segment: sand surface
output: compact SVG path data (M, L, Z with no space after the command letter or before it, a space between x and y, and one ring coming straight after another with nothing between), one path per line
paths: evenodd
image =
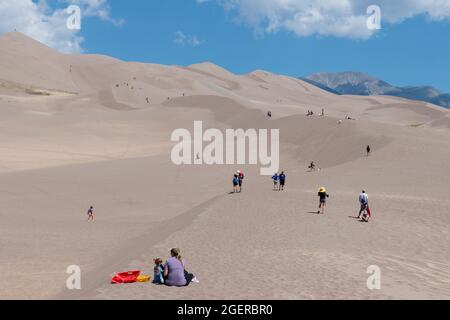
M181 67L123 62L109 57L90 55L62 55L18 33L11 33L0 37L0 203L0 249L1 299L385 299L450 299L450 186L450 116L448 110L425 103L392 97L337 96L296 79L261 71L238 76L211 63ZM170 156L174 144L169 137L176 128L193 129L193 120L202 120L205 128L280 129L281 169L288 175L286 192L273 192L270 177L259 175L259 166L241 165L174 165ZM194 272L200 282L185 288L168 288L149 284L109 285L115 272L137 269L152 274L154 257L167 258L171 247L181 247L189 271ZM354 219L359 209L358 194L363 188L369 193L373 216L369 224ZM77 264L82 269L82 291L66 290L66 267ZM381 268L381 290L369 290L366 284L370 264ZM244 170L246 177L242 194L231 194L231 177L238 168ZM317 189L326 185L330 196L325 215L317 215ZM86 211L91 204L96 208L96 222L86 223ZM315 161L321 171L307 172L309 161ZM373 155L366 157L365 146L372 145ZM316 116L306 117L306 110L314 110ZM267 111L272 111L273 119L266 118ZM317 116L323 108L326 117ZM347 115L357 120L344 120Z

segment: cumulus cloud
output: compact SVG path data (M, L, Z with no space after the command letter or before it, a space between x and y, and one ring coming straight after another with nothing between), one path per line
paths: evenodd
M79 30L72 30L67 27L67 20L70 15L65 9L71 4L80 6L82 18L89 17L94 17L119 25L124 21L113 19L110 15L110 8L106 0L60 0L61 4L68 5L63 8L52 8L47 1L43 0L36 2L29 0L0 0L0 34L16 30L25 34L53 48L65 53L78 53L83 51L81 46L83 38L80 34Z
M185 46L186 45L196 47L203 43L203 41L199 40L197 36L193 35L188 35L180 31L177 31L175 34L174 43Z
M418 15L423 15L432 20L440 21L450 19L450 0L326 0L209 0L222 6L229 12L233 13L238 21L250 25L258 34L273 33L282 30L292 32L299 36L305 37L313 35L332 36L362 39L370 38L376 31L368 28L367 23L368 16L367 9L370 5L378 5L381 10L382 23L398 23ZM208 0L195 0L200 4Z

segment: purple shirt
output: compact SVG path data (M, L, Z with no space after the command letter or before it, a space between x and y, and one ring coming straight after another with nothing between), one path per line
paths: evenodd
M170 257L166 262L165 267L168 268L168 277L166 280L166 285L173 286L184 286L187 284L185 276L184 271L185 270L184 265L181 261L174 257Z

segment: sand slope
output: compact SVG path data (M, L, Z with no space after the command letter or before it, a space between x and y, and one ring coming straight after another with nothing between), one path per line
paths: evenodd
M125 62L108 57L92 55L62 55L18 33L11 33L0 37L0 200L4 207L0 212L0 266L2 299L110 299L229 299L233 298L278 299L375 299L450 298L449 227L450 118L448 110L420 102L386 96L374 97L336 96L299 80L262 71L239 76L209 62L185 67ZM194 120L203 120L205 128L280 128L281 166L288 174L288 187L284 193L272 191L271 178L258 175L258 166L174 166L170 159L172 131L178 128L192 129ZM151 274L153 257L167 258L168 248L181 246L189 269L198 276L200 283L181 289L158 287L147 284L111 286L109 281L114 272L137 268ZM363 187L368 191L374 213L372 223L364 224L352 218L358 211L357 196ZM65 290L66 268L74 263L82 268L82 291ZM378 265L382 271L382 290L367 290L368 265ZM325 185L331 195L326 216L317 215L317 188ZM230 196L232 173L243 168L246 173L244 193ZM96 207L97 222L87 224L85 213L90 204ZM307 173L306 166L314 160L322 171ZM323 107L326 117L305 117L307 109L319 114ZM368 143L375 152L367 158L364 151ZM272 111L273 119L266 119L266 111ZM337 123L348 115L355 119Z

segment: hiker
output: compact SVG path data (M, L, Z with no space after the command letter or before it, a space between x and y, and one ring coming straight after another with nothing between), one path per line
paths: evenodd
M325 116L325 112L323 107L322 110L321 115L322 117Z
M188 286L192 282L198 282L193 274L189 273L185 270L185 266L180 253L180 249L176 248L172 248L170 252L171 256L166 262L164 266L164 277L166 286L172 286L181 287Z
M319 207L319 211L316 213L321 214L319 213L324 214L324 212L326 204L326 200L329 196L327 193L325 188L323 187L322 186L319 190L318 195L320 200Z
M242 187L244 176L243 172L239 170L237 172L238 177L239 193L242 191Z
M369 204L368 203L369 199L367 194L365 190L363 190L359 196L360 209L358 217L359 220L364 212L367 212L370 218ZM368 220L367 218L367 220L366 223Z
M313 161L312 161L308 168L309 169L311 170L309 171L314 171L315 169L315 165Z
M277 191L279 190L278 182L279 180L279 176L278 173L275 173L272 177L273 182L274 186L274 189L272 190Z
M269 111L267 114L267 115L270 119L272 117L272 113Z
M162 259L158 258L154 259L154 261L155 266L154 267L154 275L152 283L157 284L164 284L164 267Z
M367 155L367 157L370 156L371 150L370 145L367 145L366 149Z
M94 221L94 207L92 206L91 205L87 213L88 217L88 221Z
M149 104L149 98L147 96L146 99L147 104Z
M237 174L235 174L233 178L233 193L238 193L239 179Z
M284 172L281 172L281 174L279 176L280 185L281 191L284 191L285 182L286 180L286 176Z

